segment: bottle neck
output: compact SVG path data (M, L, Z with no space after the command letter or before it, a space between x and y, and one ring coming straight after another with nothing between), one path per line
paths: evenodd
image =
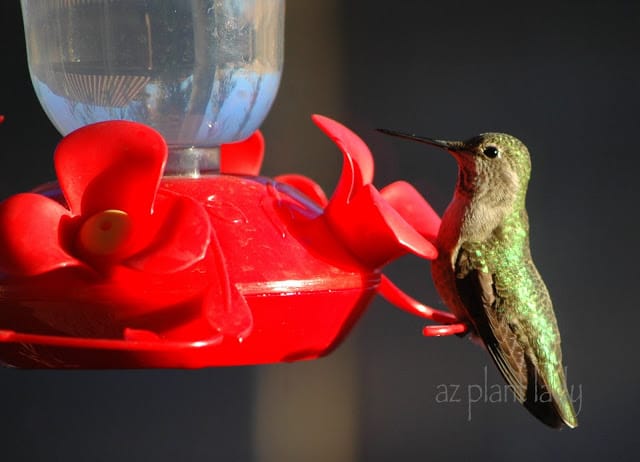
M164 172L164 176L175 176L198 177L202 175L218 173L220 168L220 147L205 148L189 147L170 147L166 166Z

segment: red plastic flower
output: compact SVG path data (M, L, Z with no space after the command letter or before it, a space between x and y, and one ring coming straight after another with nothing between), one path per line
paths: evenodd
M57 176L67 206L40 194L26 193L13 196L0 205L0 270L12 276L34 276L65 267L77 267L104 273L117 264L133 269L153 273L173 273L189 267L204 258L210 239L210 223L204 208L189 197L158 189L167 154L166 143L155 131L130 122L119 121L92 125L67 136L59 145L54 159Z
M390 261L406 253L411 253L429 260L437 258L437 251L434 245L440 225L440 217L414 187L403 181L394 182L379 191L372 184L374 168L372 155L365 143L349 129L337 122L323 116L315 115L312 120L338 145L343 154L343 169L337 187L329 201L321 188L309 178L299 175L284 175L277 178L281 182L294 186L324 208L323 217L327 225L349 251L361 262L373 269L380 268ZM426 326L423 331L426 336L460 334L466 331L466 326L453 315L427 306L407 295L383 274L378 292L396 306L412 314L444 324Z
M353 132L341 124L324 116L314 115L313 120L326 135L334 141L343 153L343 168L337 187L329 201L315 182L301 175L283 175L275 179L295 187L325 208L324 216L329 226L351 253L368 266L374 268L379 268L394 259L406 253L411 253L427 259L434 259L438 253L432 242L435 241L441 219L424 198L409 183L402 181L395 182L378 191L372 183L374 170L373 158L366 144Z
M396 182L378 191L373 185L373 159L367 147L354 133L331 119L315 115L314 121L338 145L344 155L343 172L330 201L316 183L300 175L285 175L272 180L258 176L265 146L259 131L243 142L221 146L221 175L199 179L175 178L160 179L167 156L165 141L154 130L132 122L112 121L83 128L67 136L56 150L55 165L61 191L19 194L0 203L0 279L8 289L1 308L0 343L13 364L50 366L195 367L220 364L242 364L316 356L327 353L346 334L376 290L399 307L420 316L448 324L437 332L452 332L456 317L424 306L399 290L378 269L407 251L430 260L437 254L432 242L438 232L439 217L417 191L406 182Z

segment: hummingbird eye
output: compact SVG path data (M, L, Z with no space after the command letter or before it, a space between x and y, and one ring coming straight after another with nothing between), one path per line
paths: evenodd
M494 158L498 156L499 152L498 148L494 146L488 146L483 151L483 153L486 157L490 158Z

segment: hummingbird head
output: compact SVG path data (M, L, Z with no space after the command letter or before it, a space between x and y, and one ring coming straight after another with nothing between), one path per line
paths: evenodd
M464 141L444 141L383 129L378 129L383 133L420 142L441 148L449 152L456 159L459 169L458 185L456 189L457 193L480 199L486 197L492 202L497 203L510 202L520 197L524 199L530 174L531 166L528 149L521 141L511 135L500 133L486 133L476 136Z

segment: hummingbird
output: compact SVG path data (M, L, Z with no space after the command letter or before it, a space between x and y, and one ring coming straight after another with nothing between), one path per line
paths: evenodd
M485 133L463 141L443 141L385 129L378 129L383 133L424 143L446 150L455 158L458 166L458 178L453 198L443 215L436 243L439 255L432 263L432 275L436 288L444 302L459 319L467 324L472 336L480 339L518 400L532 414L550 427L561 428L563 424L571 428L577 427L577 418L567 387L562 361L560 336L549 292L532 260L529 243L529 224L525 200L531 169L530 155L526 146L515 137L501 133Z

